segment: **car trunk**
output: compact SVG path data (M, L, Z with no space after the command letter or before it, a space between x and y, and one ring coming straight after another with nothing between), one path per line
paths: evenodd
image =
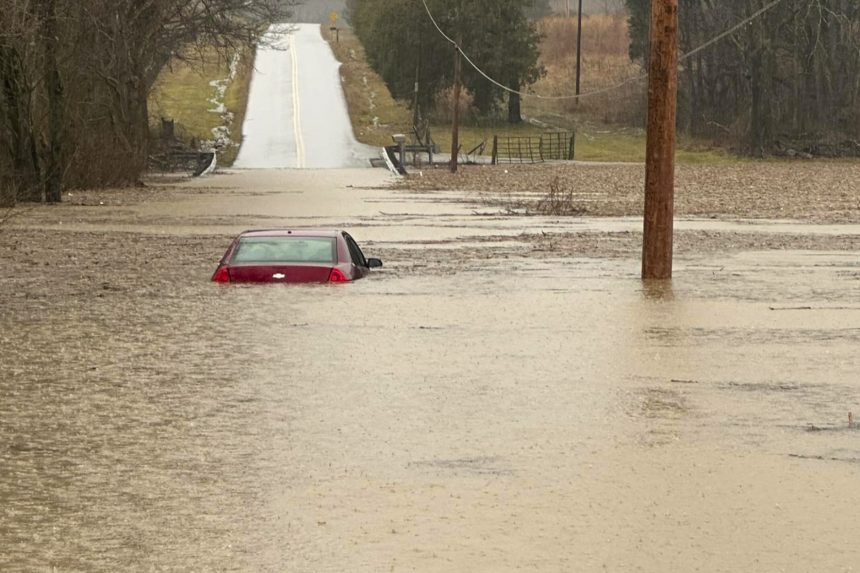
M264 265L256 264L250 265L231 266L229 270L231 282L276 283L311 283L328 282L333 266L324 264L316 265L290 265L268 264Z

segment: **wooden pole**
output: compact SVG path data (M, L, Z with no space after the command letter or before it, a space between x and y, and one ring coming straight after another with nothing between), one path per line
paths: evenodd
M421 55L423 51L423 37L419 28L418 34L419 44L418 56L416 63L416 69L414 90L413 111L413 129L416 133L420 133L419 126L420 116L419 101L421 72ZM418 142L423 144L426 142ZM429 140L427 143L429 146Z
M674 160L677 92L678 42L678 0L652 0L648 102L648 128L646 154L646 171L642 273L642 279L670 279L672 275L674 198Z
M453 114L452 141L450 171L455 174L458 169L459 135L459 125L460 117L459 108L461 88L462 61L459 47L462 43L462 32L457 37L457 46L455 46L455 57L453 99Z
M576 95L579 96L581 92L580 90L581 82L581 58L582 36L582 0L579 0L578 11L577 38L577 52L576 75ZM576 101L577 106L579 103L579 98L577 96Z

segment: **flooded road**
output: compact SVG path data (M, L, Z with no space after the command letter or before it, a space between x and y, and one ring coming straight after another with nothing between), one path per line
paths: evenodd
M116 205L111 195L21 213L0 232L0 345L0 570L7 571L566 571L854 571L860 567L856 508L860 506L860 430L848 427L848 411L860 414L860 259L856 251L819 247L800 250L691 249L678 259L672 285L642 285L636 252L573 254L535 247L528 233L575 234L583 221L497 216L454 194L415 195L374 188L386 177L375 171L238 173L180 186L142 202ZM219 286L206 282L231 235L249 226L342 225L387 266L366 280L344 286L277 288ZM741 225L753 235L772 225Z

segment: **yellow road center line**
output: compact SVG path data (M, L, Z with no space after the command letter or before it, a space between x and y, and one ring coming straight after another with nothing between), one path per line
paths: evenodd
M302 133L301 118L301 107L299 91L299 79L298 60L294 33L290 34L290 47L292 63L293 107L293 113L297 160L297 168L304 168L305 164L305 147Z

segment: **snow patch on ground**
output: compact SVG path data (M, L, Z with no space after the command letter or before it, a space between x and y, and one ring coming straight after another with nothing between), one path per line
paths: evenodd
M238 73L238 67L241 61L241 55L237 53L233 56L229 68L229 77L212 81L208 83L214 90L214 96L208 100L214 107L208 110L211 113L216 113L221 117L222 124L212 129L213 139L202 143L205 150L222 150L234 145L231 129L235 117L233 113L228 110L224 102L227 89L234 81Z

